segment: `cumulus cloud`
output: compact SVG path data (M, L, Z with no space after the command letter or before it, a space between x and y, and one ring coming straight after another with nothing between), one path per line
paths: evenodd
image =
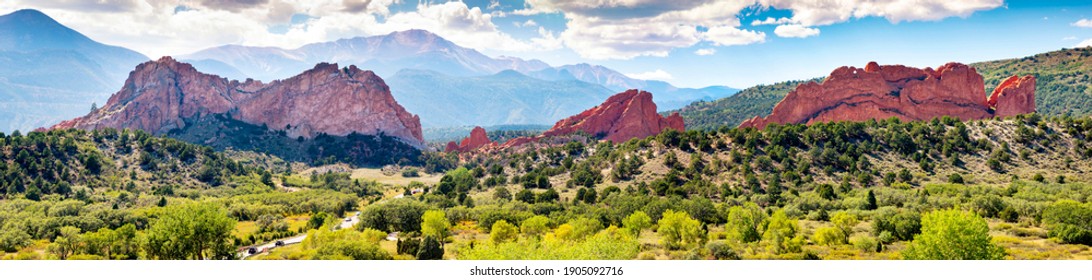
M527 51L553 50L562 47L558 35L543 29L539 31L540 37L524 40L518 40L502 32L493 24L491 15L461 2L448 2L441 4L422 3L408 10L392 12L391 6L403 0L209 0L187 1L130 0L133 4L124 8L123 12L113 12L53 7L65 3L65 0L13 0L0 2L0 13L22 8L36 8L42 10L59 21L101 42L129 47L152 57L187 54L206 48L226 44L294 48L305 44L361 36L381 35L408 29L426 29L461 45L482 50ZM297 14L307 19L299 22L290 21ZM271 32L273 26L283 26Z
M893 23L908 21L925 21L938 20L950 17L966 17L975 12L997 8L1004 4L1004 0L967 0L961 1L939 0L888 0L884 1L864 0L825 1L820 0L758 0L759 5L793 11L792 22L808 26L823 26L846 21L851 18L876 17L882 17Z
M512 14L527 15L542 13L562 13L567 20L566 29L559 34L565 45L582 57L590 59L628 59L640 56L667 56L672 49L692 46L704 40L719 45L733 45L754 43L764 41L765 33L739 29L740 24L736 14L752 3L747 1L685 0L676 1L620 0L570 1L566 0L527 0L525 9L513 11Z
M781 25L776 27L774 32L777 36L781 37L790 38L804 38L819 35L820 32L819 29L806 27L802 25L796 24L789 24L785 25Z
M672 49L692 46L703 41L722 46L753 44L766 41L764 32L740 28L739 15L744 9L755 8L761 11L772 8L791 11L792 17L770 18L751 21L751 26L780 25L774 30L777 36L799 38L819 35L818 27L847 21L853 18L882 17L891 22L939 20L950 17L966 17L977 11L993 9L1001 6L1004 0L968 0L964 1L932 0L739 0L730 1L696 0L658 1L650 0L525 0L525 8L510 12L517 15L531 15L547 13L561 13L568 21L561 37L565 45L586 59L628 59L639 56L666 56Z
M267 4L270 0L199 0L198 3L202 6L209 8L226 10L236 12L242 10L242 9L258 7Z
M365 12L370 4L371 4L372 0L343 0L343 7L344 5L343 11L351 13L356 13Z
M784 17L778 18L767 17L766 19L762 20L756 20L752 21L751 25L753 26L768 25L778 25L783 24L792 23L792 19Z
M1071 24L1072 26L1084 28L1092 28L1092 20L1086 19L1081 19Z
M739 15L744 11L776 9L792 12L790 17L769 17L751 22L751 26L778 25L774 32L777 36L790 37L817 36L819 27L862 17L882 17L894 22L941 19L954 16L965 17L977 11L992 9L1002 5L1003 0L837 0L681 0L669 1L647 0L528 0L515 10L503 1L489 1L485 8L471 7L461 1L448 2L418 1L418 5L394 11L393 6L406 0L33 0L0 0L0 12L24 8L40 8L60 21L99 41L133 48L152 56L187 53L222 44L238 44L292 48L305 44L351 37L382 34L414 28L429 30L459 44L482 50L520 51L540 51L568 47L582 57L590 59L629 59L640 56L667 56L674 49L691 47L700 43L721 46L755 44L767 41L764 32L741 26ZM499 30L492 20L505 15L532 15L559 12L565 19L565 29L552 31L541 28L541 22L521 20L520 27L539 27L539 36L531 39L516 39ZM1083 19L1073 25L1092 24Z
M710 48L702 48L704 49L699 49L695 51L695 54L701 56L705 56L712 55L716 53L716 49Z
M538 26L538 23L531 19L528 19L527 21L520 23L522 22L514 22L513 24L517 27L533 27Z
M661 69L657 69L653 71L644 72L640 73L629 73L625 75L631 78L643 80L670 80L674 77L669 73Z

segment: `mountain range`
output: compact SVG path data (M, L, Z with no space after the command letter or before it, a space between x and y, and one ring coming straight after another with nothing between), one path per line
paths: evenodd
M131 69L148 58L141 54L125 48L99 43L59 23L48 16L36 10L20 10L0 17L0 131L27 130L47 125L83 114L90 110L93 103L103 104L109 95L120 87Z
M581 92L600 91L605 87L607 94L631 89L640 89L653 92L655 101L665 110L680 108L694 101L713 100L733 94L739 90L721 86L701 88L679 88L662 81L634 79L612 69L600 65L577 64L552 67L544 62L504 56L493 58L472 49L460 46L433 33L423 30L406 30L378 36L358 37L305 45L295 49L226 45L207 49L178 57L183 61L193 64L199 70L233 79L252 78L267 81L288 77L321 62L352 64L371 70L383 77L399 75L401 70L425 70L446 76L444 80L459 80L463 83L490 79L504 71L513 71L531 78L549 82L564 82L553 88L524 87L527 96L548 95L552 92L579 87ZM473 95L503 94L516 84L490 83L499 87L479 85ZM431 108L445 115L463 115L475 113L457 109ZM472 125L518 124L505 122L497 123L495 119L480 119ZM426 79L414 82L429 87L433 77L418 76ZM600 98L593 102L572 105L578 108L595 106ZM401 89L391 88L397 97ZM431 127L438 124L425 122L425 127ZM555 120L551 120L534 124L549 124ZM585 83L573 84L568 81L580 81ZM409 109L417 111L413 105L407 105ZM550 84L536 81L540 86ZM510 110L514 115L522 113ZM535 104L529 100L522 103ZM482 98L466 96L470 99Z
M739 90L727 87L679 88L662 81L634 79L612 69L598 65L578 64L553 67L541 61L502 56L491 57L469 48L462 47L433 33L422 30L408 30L378 36L360 37L310 44L294 49L229 45L212 48L177 57L203 72L237 80L255 79L268 82L287 78L321 63L337 63L360 66L390 80L392 93L409 111L421 113L423 126L429 129L482 125L550 125L559 119L596 105L612 93L632 89L651 91L661 110L677 109L695 101L709 101L731 95ZM0 17L0 131L27 130L45 126L86 113L94 104L102 105L111 92L115 92L133 67L150 59L134 51L99 43L35 10L22 10Z

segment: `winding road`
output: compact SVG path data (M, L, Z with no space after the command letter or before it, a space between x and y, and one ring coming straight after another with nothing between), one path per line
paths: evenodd
M244 248L241 252L238 253L239 259L246 259L254 255L267 252L277 247L276 243L279 241L283 243L281 246L300 243L307 238L307 234L306 233L295 236L276 240L256 246L252 247L256 249L257 254L249 254L248 250L249 246ZM359 218L360 211L354 213L350 216L341 220L340 224L333 229L336 230L346 228L351 228L360 221Z

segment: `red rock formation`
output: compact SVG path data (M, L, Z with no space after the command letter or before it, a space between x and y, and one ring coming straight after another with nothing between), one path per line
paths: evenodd
M669 128L681 131L685 130L683 119L676 113L666 118L658 114L656 105L652 100L651 93L645 91L629 90L610 97L602 104L576 115L557 122L553 127L537 137L523 137L512 139L505 143L502 147L513 147L525 144L546 137L565 135L580 132L584 132L595 136L601 139L621 143L636 138L642 138L658 134L664 130Z
M482 147L495 145L497 144L489 139L485 130L480 127L475 127L467 138L464 138L461 142L457 144L453 141L448 143L445 151L450 152L456 151L461 152L473 151Z
M1006 117L1028 113L1034 111L1035 105L1035 100L1034 96L1036 81L1035 76L1027 76L1023 77L1013 76L1004 81L993 91L988 100L988 105L994 109L994 114L999 117Z
M1005 116L1034 112L1034 77L1011 78L996 89L993 96L987 101L985 93L983 79L972 67L957 63L948 63L935 70L928 68L920 69L898 65L881 66L872 61L863 69L852 67L842 67L835 70L821 83L808 83L799 86L776 105L771 114L764 118L757 116L742 123L740 127L764 128L768 123L807 123L839 121L862 121L895 117L905 121L926 120L942 116L951 116L966 120Z
M251 80L241 82L201 73L188 64L178 62L168 56L158 60L144 63L131 72L122 90L113 95L103 107L87 115L55 125L49 129L77 128L90 129L106 127L139 129L158 134L185 126L185 120L209 114L229 114L234 118L247 123L267 126L274 129L286 129L289 136L313 137L321 133L340 136L354 132L371 135L380 133L399 138L414 146L423 147L423 136L418 116L409 113L395 101L384 81L370 71L361 70L353 65L340 70L337 64L320 63L314 68L294 77L266 84Z

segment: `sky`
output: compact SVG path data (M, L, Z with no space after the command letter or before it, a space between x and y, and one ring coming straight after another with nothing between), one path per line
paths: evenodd
M634 78L663 80L684 88L723 85L737 88L824 76L843 64L862 67L870 61L919 67L935 67L951 61L966 63L1027 56L1058 49L1092 45L1092 1L910 0L513 0L414 1L410 0L7 0L0 2L0 15L27 8L39 9L68 26L100 42L129 48L151 57L186 54L225 44L295 48L306 44L362 36L381 35L409 29L426 29L458 44L491 55L539 59L555 66L578 63L602 64Z

